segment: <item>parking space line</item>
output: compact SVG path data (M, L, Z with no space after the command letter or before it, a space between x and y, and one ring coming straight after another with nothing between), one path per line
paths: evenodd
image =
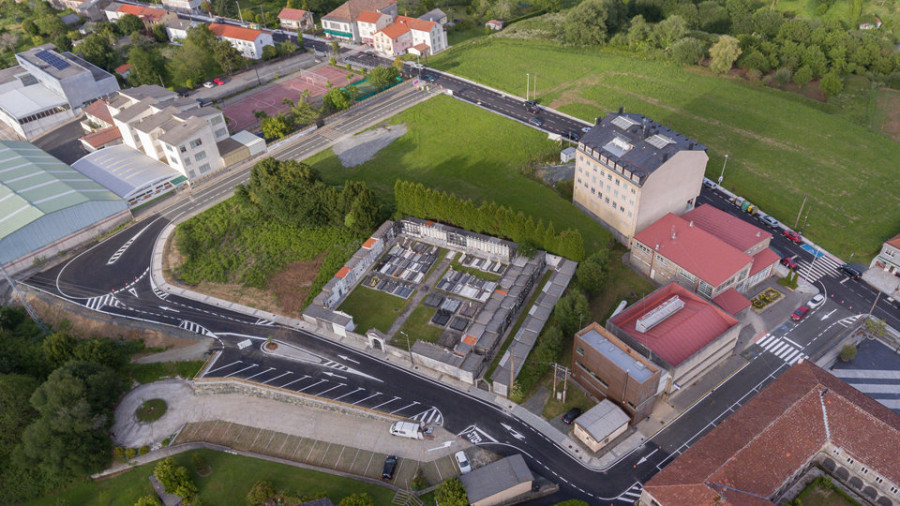
M229 367L233 365L242 363L243 362L239 360L223 366L217 368L206 372L207 375L219 370Z
M318 385L322 383L325 383L329 380L320 380L319 382L312 384L300 390L297 391L299 392L303 392L308 389L314 386Z
M258 367L258 364L251 364L251 365L245 368L225 376L223 377L229 377L244 371L250 369L254 367Z
M353 403L351 404L355 405L359 404L365 401L375 397L382 394L381 392L378 392L365 398L360 400Z
M406 409L421 403L417 402L419 401L414 401L414 402L408 405L398 409L391 412L389 413L393 414Z
M390 400L378 405L371 408L370 409L376 410L381 407L394 401L400 399L400 397L394 396L394 398Z
M293 374L290 371L275 377L262 383L263 384L267 384L272 381L274 381L274 380L285 376L289 374Z
M332 399L336 401L348 396L359 392L365 390L363 387L358 387L355 391L347 393L339 397Z
M277 388L286 388L287 386L300 381L310 378L310 376L306 375L303 376L303 377L296 379L285 384Z
M339 384L335 386L324 391L314 395L318 396L322 396L327 393L338 388L340 388L347 385L344 383L339 383Z
M248 380L249 380L255 377L266 373L270 371L276 369L272 367L271 367L266 370L249 377L243 379Z

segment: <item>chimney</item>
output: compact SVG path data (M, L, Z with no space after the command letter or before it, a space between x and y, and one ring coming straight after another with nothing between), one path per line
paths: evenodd
M655 249L657 252L659 249L660 245L658 244L656 244Z
M648 136L648 130L649 132L647 118L643 118L642 123L642 138L646 139Z
M618 114L623 114L623 110L624 110L623 106L620 106L618 109Z
M663 156L662 161L665 162L667 161L669 156L668 153L664 153Z
M671 239L674 240L675 240L677 236L676 231L676 229L674 225L672 226L672 230Z
M689 225L690 228L692 228L694 223L693 220L690 220Z
M693 150L694 146L694 143L692 142L690 142L688 146L689 151L690 150Z

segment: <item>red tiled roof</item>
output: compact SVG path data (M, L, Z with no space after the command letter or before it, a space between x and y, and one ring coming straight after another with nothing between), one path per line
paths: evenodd
M404 16L400 16L395 20L395 24L404 24L413 30L425 32L430 32L436 24L435 22Z
M752 262L752 258L741 250L735 248L699 227L690 225L689 221L670 212L637 234L633 239L643 244L714 287L718 287L736 273Z
M887 244L896 248L900 249L900 234L886 241L886 245Z
M711 300L725 311L732 315L735 315L750 306L751 304L750 300L748 299L733 288L729 288Z
M768 248L765 248L753 256L753 263L750 270L750 276L752 276L766 268L774 264L780 260L780 256L772 250Z
M124 14L132 14L144 19L154 22L158 21L167 14L167 10L151 8L137 5L127 4L122 4L117 12Z
M389 39L394 40L410 31L410 28L405 25L397 23L395 23L384 28L378 32L388 37Z
M300 9L283 8L278 16L279 19L301 21L304 17L306 15L307 11Z
M363 243L362 247L366 249L370 249L377 243L378 239L373 238L369 238Z
M429 45L425 43L420 43L413 46L412 45L412 49L415 49L421 53L423 53L429 49Z
M87 107L84 110L87 115L92 116L110 125L113 125L113 120L107 104L104 100L97 100Z
M132 68L132 64L122 64L114 69L115 73L122 74L126 72Z
M343 266L337 273L335 277L343 279L349 273L351 269L347 266Z
M501 27L503 26L503 21L495 20L489 20L489 21L485 23L488 25L495 25Z
M365 11L379 11L392 5L396 4L396 0L349 0L344 3L323 17L353 22L356 22L360 14Z
M209 29L218 37L249 41L254 41L263 33L262 31L248 28L231 25L213 23L209 25Z
M708 204L704 204L680 216L685 220L694 221L695 225L717 237L726 243L740 250L745 252L761 242L772 237L772 234L741 219L718 209Z
M81 139L83 140L93 147L98 149L122 137L118 127L113 126L84 135Z
M745 405L671 463L645 485L644 489L664 506L690 506L711 504L711 491L721 496L724 503L740 505L772 504L758 497L770 497L829 442L861 463L894 483L900 483L900 472L896 452L900 445L900 416L812 363L804 360L787 371Z
M466 335L463 339L463 343L473 346L477 343L478 339L475 337L470 335Z
M658 289L611 319L610 322L655 353L670 364L676 366L716 339L738 322L733 317L676 283L671 283ZM684 307L644 333L637 330L635 326L637 320L676 294L685 304Z
M375 24L384 14L378 12L372 11L365 11L361 12L357 18L357 22L371 23Z

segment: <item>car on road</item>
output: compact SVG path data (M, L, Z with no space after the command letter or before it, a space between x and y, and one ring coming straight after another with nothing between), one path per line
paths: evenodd
M780 261L781 264L785 266L794 271L799 270L799 265L796 260L791 257L783 257Z
M713 181L708 179L704 179L703 184L707 189L713 190L717 189L718 185Z
M203 87L208 88L214 88L215 86L214 82L208 81L207 82L203 83Z
M581 136L578 132L574 131L569 131L567 135L568 139L574 142L578 142L579 141Z
M562 421L567 424L570 424L582 414L582 410L576 407L570 410L562 417Z
M434 75L428 74L426 74L422 76L422 79L428 82L432 82L431 83L435 82L436 79Z
M761 221L766 225L769 227L774 228L778 227L779 223L776 219L771 216L766 215L768 216L764 216L759 220Z
M783 231L784 237L798 245L802 240L801 234L791 230L787 229Z
M526 100L524 103L524 108L530 112L536 112L539 108L536 101L534 100Z
M392 480L397 466L398 458L392 455L385 458L383 469L382 479L387 480Z
M825 300L825 296L821 294L816 294L807 304L810 310L815 309L819 307L824 304Z
M798 308L792 313L791 318L794 321L799 321L804 318L806 314L810 311L810 306L805 305Z
M584 133L588 133L591 129L593 127L587 126L583 127L582 126L581 131Z
M848 264L844 264L840 266L839 265L838 270L839 270L851 278L855 280L860 280L862 273L852 266Z
M537 117L532 117L528 119L528 122L538 127L542 127L544 123L542 119Z
M221 86L225 84L225 82L220 78L216 78L212 81L218 86Z
M472 469L464 451L460 450L455 455L455 459L460 469L461 474L465 474L471 471Z

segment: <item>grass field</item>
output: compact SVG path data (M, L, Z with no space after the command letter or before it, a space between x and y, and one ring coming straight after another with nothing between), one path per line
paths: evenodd
M139 363L133 363L129 365L132 378L139 383L144 384L159 380L165 377L170 377L179 376L186 379L190 379L198 373L205 361L199 360L197 361L159 362L145 364Z
M174 457L178 464L186 467L191 471L193 480L199 489L199 500L208 505L244 504L246 495L253 483L259 480L271 481L275 489L310 498L326 495L336 504L343 498L355 492L364 492L374 499L374 504L390 504L393 492L387 488L361 481L240 456L206 450L182 453ZM84 506L133 506L139 497L153 493L148 478L152 474L155 463L138 467L123 475L97 482L81 482L57 494L45 497L25 504L38 506L64 504ZM193 453L201 453L213 471L208 477L198 477L193 471L192 457Z
M383 332L387 332L393 322L405 306L408 300L397 297L374 289L358 286L344 301L340 306L340 310L353 315L358 333L363 334L371 328L375 328Z
M856 502L835 490L824 487L817 480L811 483L799 494L798 498L803 505L816 506L861 506Z
M900 229L900 185L896 184L894 168L900 152L899 144L828 111L834 108L790 93L710 75L704 71L593 50L563 48L554 44L489 38L462 45L431 58L430 65L524 97L524 73L537 74L537 94L538 102L589 121L623 105L626 111L642 113L710 147L707 176L718 177L726 152L729 156L724 185L749 199L783 222L793 224L805 195L809 197L807 224L800 229L813 240L845 259L852 253L863 262L875 255L883 241Z
M535 159L558 159L559 144L547 139L545 135L530 128L446 96L440 95L405 111L387 121L393 124L405 123L408 131L366 163L346 169L330 149L305 161L318 170L329 184L342 183L345 179L364 180L383 197L392 194L394 180L399 179L411 180L478 201L492 200L540 219L553 221L557 231L570 227L579 230L584 238L587 252L607 244L611 236L593 221L559 196L552 188L524 176L519 170Z
M436 309L421 305L413 310L401 329L401 332L405 332L409 337L411 345L417 341L424 341L432 343L437 343L444 329L433 325L429 325L430 320L436 314ZM394 345L404 349L407 344L404 336L398 332L394 337Z

